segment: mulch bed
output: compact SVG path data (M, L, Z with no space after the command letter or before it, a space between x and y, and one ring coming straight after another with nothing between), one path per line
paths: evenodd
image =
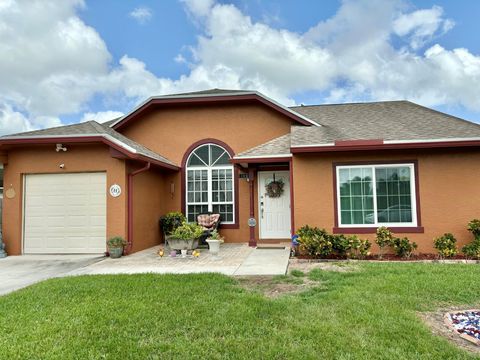
M414 254L407 258L403 258L392 254L385 254L381 257L378 255L369 255L361 259L362 260L387 261L426 261L424 260L432 261L441 260L437 254L425 253L421 253L417 254ZM298 255L294 258L306 260L346 260L346 257L335 255L331 255L320 258L308 255ZM472 260L467 258L463 255L456 255L456 256L446 259L447 261L454 260Z

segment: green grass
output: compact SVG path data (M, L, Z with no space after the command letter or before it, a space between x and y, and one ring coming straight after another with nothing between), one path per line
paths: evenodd
M453 305L475 306L480 300L480 267L473 265L427 264L366 263L358 265L358 271L346 272L312 271L308 276L322 285L306 292L269 300L260 294L241 289L232 278L212 274L190 275L130 275L77 277L50 280L0 298L0 359L168 359L172 358L243 359L466 359L475 357L443 339L432 334L415 313Z

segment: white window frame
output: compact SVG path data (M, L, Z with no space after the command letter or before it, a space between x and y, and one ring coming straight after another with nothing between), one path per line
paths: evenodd
M188 165L191 157L198 148L208 145L216 146L224 150L231 160L229 152L223 147L214 143L206 143L200 145L191 151L186 161L185 176L185 209L187 219L188 217L188 205L207 205L208 212L213 212L213 205L232 205L232 221L221 220L222 224L228 225L235 224L235 200L235 173L233 165L212 166L198 165ZM212 179L212 170L231 170L232 174L232 201L217 202L213 202ZM188 170L207 170L207 203L203 202L188 202Z
M390 227L417 227L417 215L416 192L416 182L415 165L412 163L396 163L392 164L375 164L353 165L340 165L336 166L336 188L337 210L338 228L374 228L383 226ZM412 222L400 222L392 223L378 222L377 198L376 181L376 174L375 169L382 168L391 168L394 167L408 167L410 170L410 190L411 200ZM352 169L354 168L368 168L372 169L372 173L374 217L374 223L370 224L341 224L341 213L340 188L340 169Z

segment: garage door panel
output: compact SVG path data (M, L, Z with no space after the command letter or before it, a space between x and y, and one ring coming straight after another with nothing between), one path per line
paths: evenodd
M24 253L101 253L105 252L106 230L106 173L78 173L76 174L59 174L27 175L25 181Z

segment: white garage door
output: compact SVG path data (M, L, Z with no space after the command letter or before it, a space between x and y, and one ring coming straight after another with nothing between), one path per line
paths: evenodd
M103 253L106 249L106 173L73 173L71 174L51 174L25 175L24 254L44 254Z

